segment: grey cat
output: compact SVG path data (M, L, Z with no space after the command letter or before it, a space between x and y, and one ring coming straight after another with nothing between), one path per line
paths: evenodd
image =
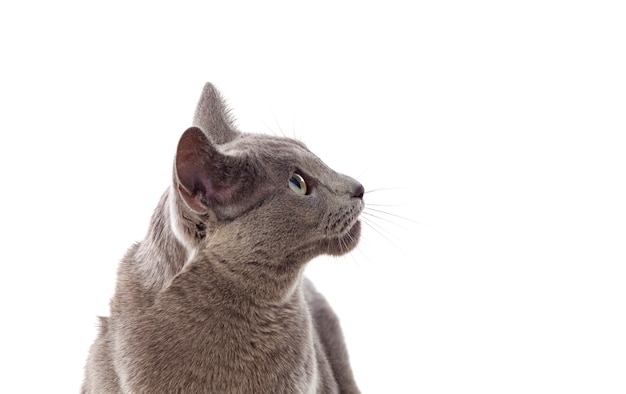
M235 128L222 98L214 86L206 83L196 110L193 126L184 132L179 142L175 158L172 185L163 195L153 215L146 238L130 248L119 266L116 290L110 304L110 318L100 317L100 333L90 348L81 393L358 393L338 319L324 298L302 274L307 261L321 254L342 255L356 247L360 234L359 216L364 207L362 185L350 177L334 172L300 142L287 138L238 132Z

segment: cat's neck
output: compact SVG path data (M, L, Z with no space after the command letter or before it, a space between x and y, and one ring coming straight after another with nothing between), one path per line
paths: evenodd
M223 260L219 261L211 258L211 261L203 259L190 262L173 280L161 297L173 297L178 300L171 305L192 305L203 310L238 311L255 311L255 314L260 315L285 308L296 311L304 303L303 294L303 274L299 272L278 279L272 275L260 274L255 267L247 272L235 271L228 268L229 263Z
M149 229L144 240L139 243L133 255L134 264L139 273L145 287L157 291L168 287L177 276L193 277L198 286L205 287L210 284L223 290L225 295L235 291L258 301L274 304L278 304L292 297L300 288L304 265L312 256L306 247L290 253L278 254L273 250L266 250L267 245L259 247L259 243L251 240L242 240L237 221L224 224L215 223L208 228L197 223L205 223L185 207L176 192L171 187L162 196L152 216ZM269 248L277 248L277 243L272 243ZM196 272L190 276L189 271Z
M236 254L233 248L233 240L237 241L237 237L225 229L220 229L213 234L199 253L190 260L179 276L189 287L193 287L205 294L212 294L211 298L224 298L224 302L239 301L248 304L252 303L258 306L279 305L291 302L300 297L305 261L299 261L289 258L283 261L276 260L276 255L270 258L267 254L254 249L254 243L239 243Z
M188 245L184 245L175 233L174 225L172 219L171 200L173 196L169 189L162 196L151 218L149 229L144 240L140 242L133 256L136 264L144 283L147 288L158 289L164 288L181 270L194 251Z

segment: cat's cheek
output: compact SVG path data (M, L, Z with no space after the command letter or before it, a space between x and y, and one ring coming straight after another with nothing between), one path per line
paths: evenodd
M278 214L284 221L288 222L290 227L295 231L299 233L303 231L312 232L318 230L322 216L319 212L325 212L326 208L325 202L315 196L309 195L297 195L290 191L285 199L278 202Z

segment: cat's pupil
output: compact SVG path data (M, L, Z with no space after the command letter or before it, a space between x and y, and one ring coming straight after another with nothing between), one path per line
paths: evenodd
M289 185L292 190L297 193L302 195L306 195L307 193L307 188L306 183L301 175L294 173L290 179L289 181Z

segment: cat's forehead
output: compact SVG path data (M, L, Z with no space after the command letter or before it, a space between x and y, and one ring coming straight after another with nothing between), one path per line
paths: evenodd
M253 156L268 162L275 161L309 161L317 159L315 155L300 141L291 138L274 136L262 134L242 134L240 137L221 146L222 150L225 154L238 155Z

